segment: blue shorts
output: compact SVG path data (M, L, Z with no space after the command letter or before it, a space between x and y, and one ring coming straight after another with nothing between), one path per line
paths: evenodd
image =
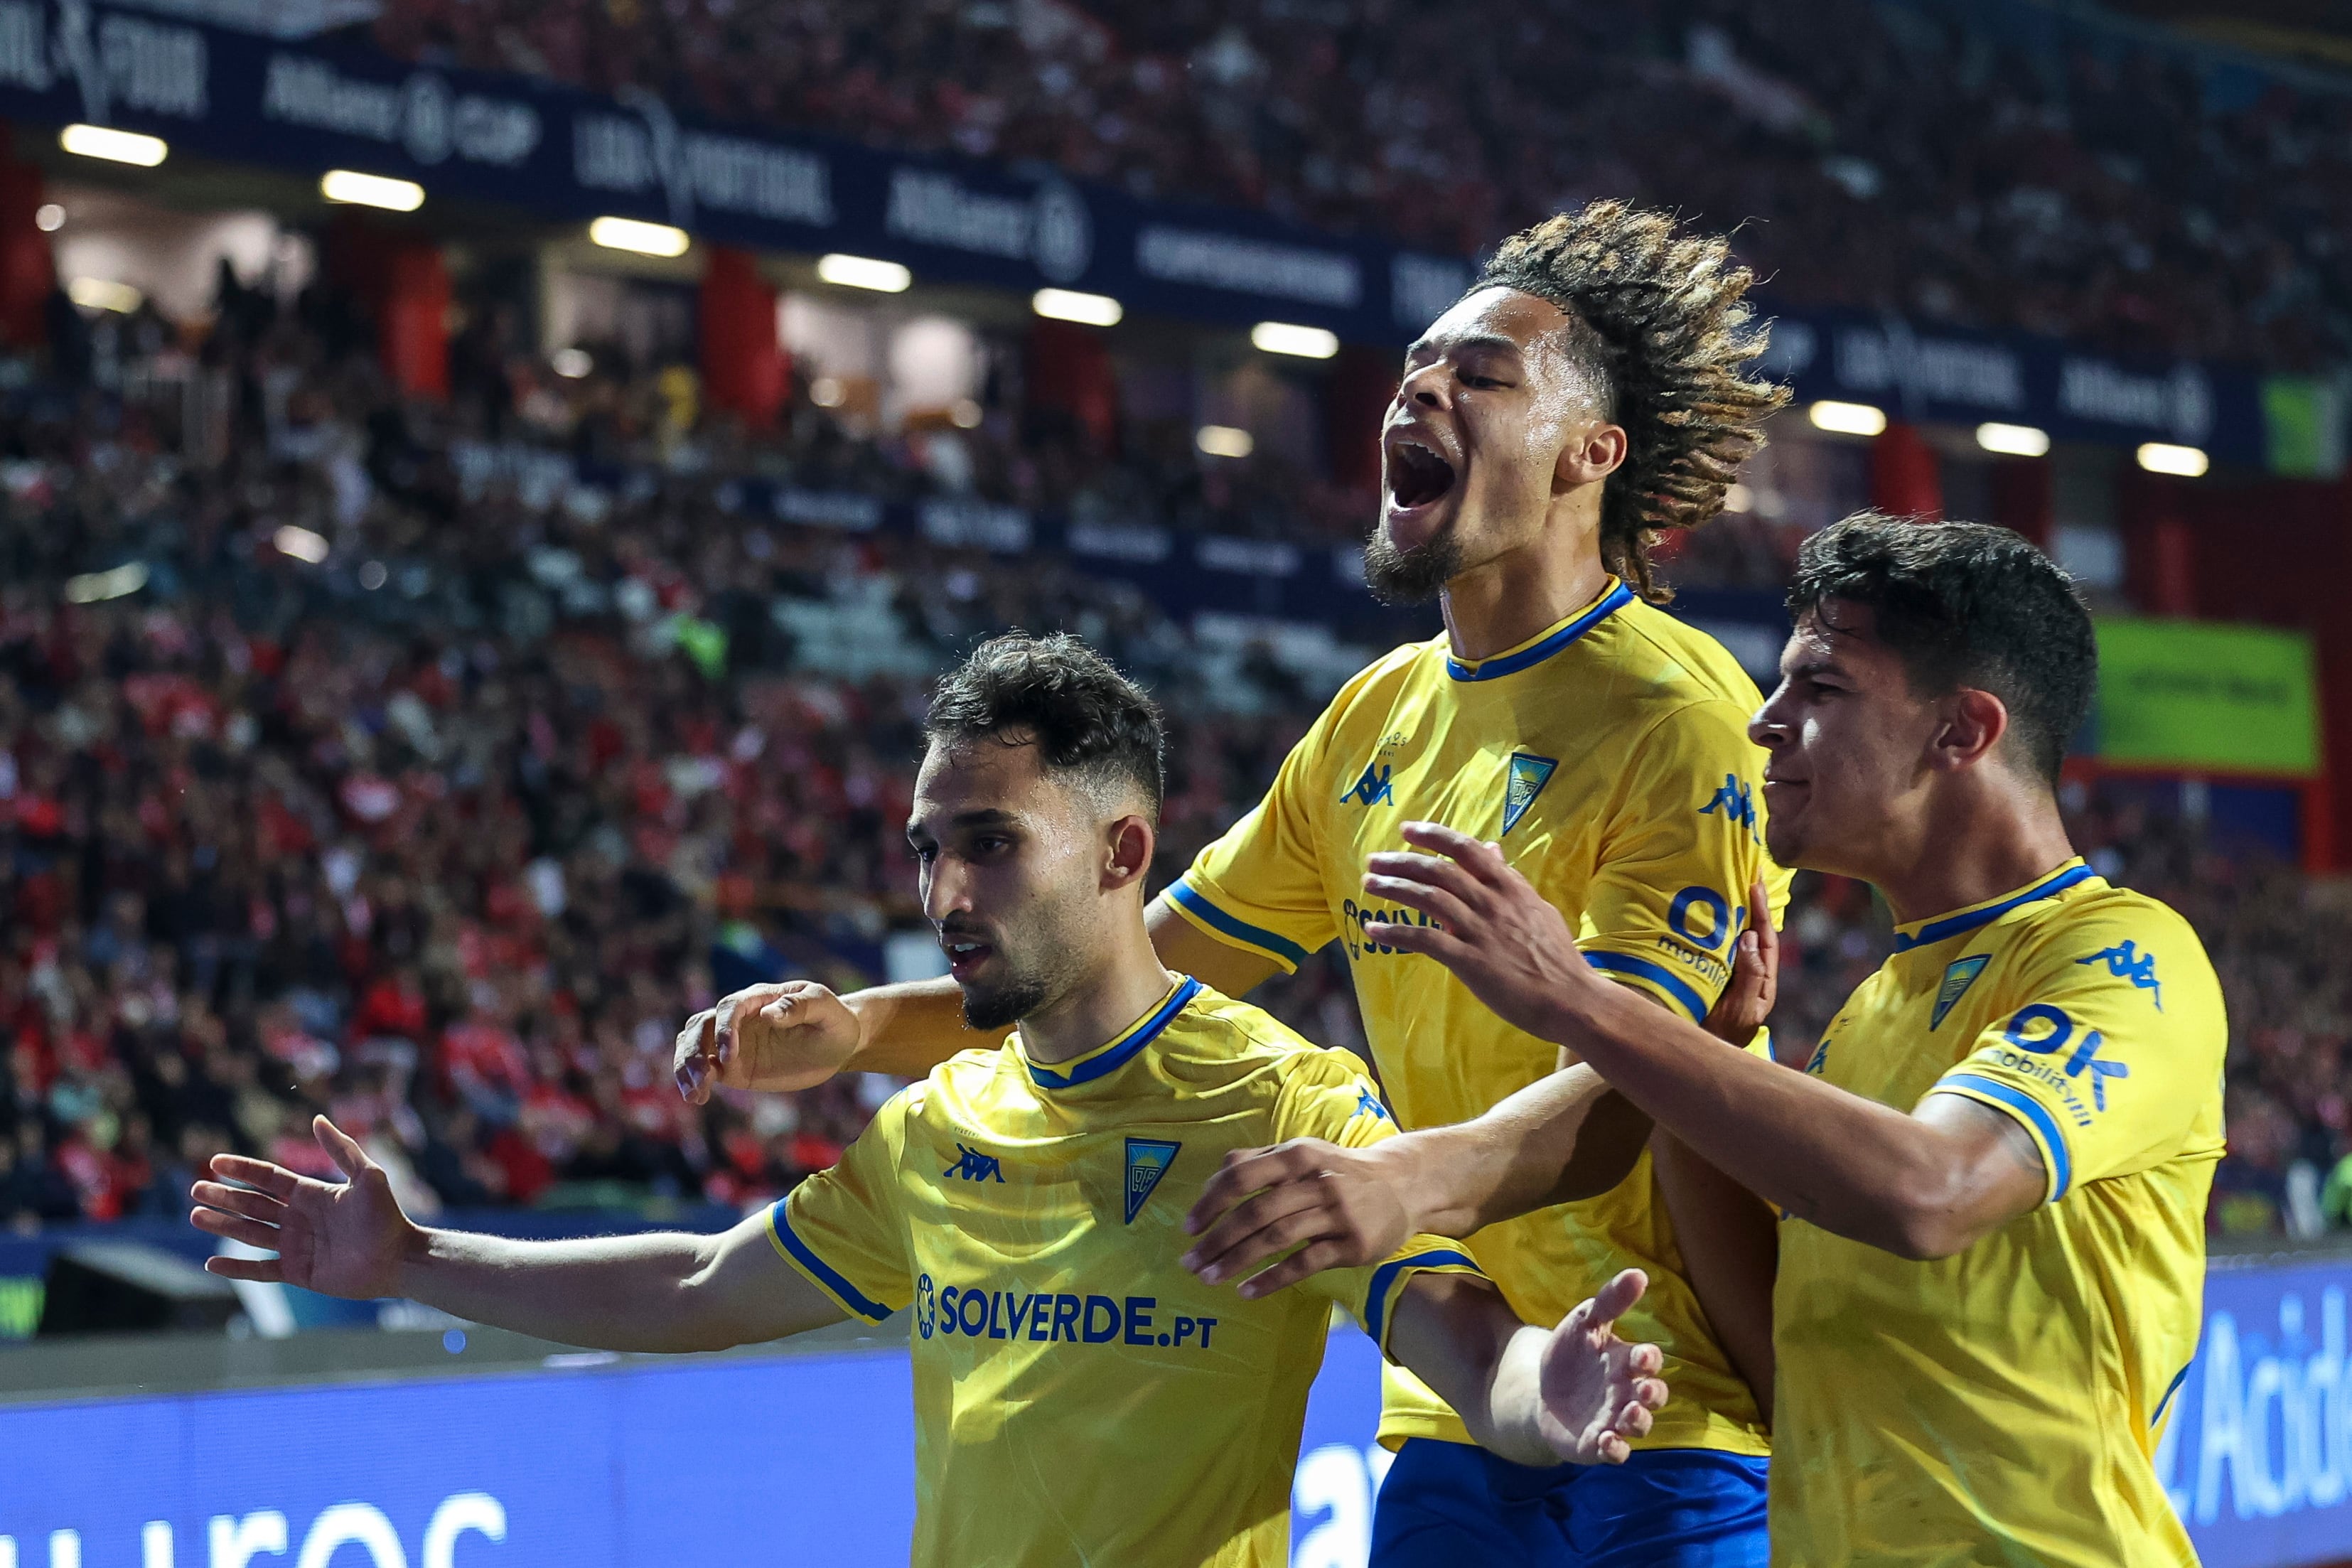
M1766 1507L1767 1459L1702 1449L1637 1450L1623 1466L1561 1466L1539 1469L1512 1464L1475 1446L1413 1437L1404 1442L1377 1494L1370 1568L1767 1568L1769 1557Z

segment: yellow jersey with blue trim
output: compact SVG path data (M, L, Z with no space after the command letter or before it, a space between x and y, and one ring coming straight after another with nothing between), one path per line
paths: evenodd
M2189 923L2159 901L2112 886L2076 859L2027 887L1969 910L1896 929L1896 950L1834 1017L1807 1068L1837 1087L1908 1111L1931 1093L1964 1096L2014 1120L2041 1155L2045 1201L1952 1258L1915 1262L1792 1219L1784 1222L1775 1301L1778 1388L1770 1499L1773 1560L1778 1568L2034 1563L2048 1568L2195 1563L2195 1553L2153 1468L2168 1405L2192 1357L2200 1332L2207 1194L2222 1146L2223 994Z
M1360 885L1369 854L1407 847L1398 831L1405 820L1435 820L1493 842L1573 924L1589 962L1686 1017L1703 1019L1724 984L1752 880L1764 875L1780 903L1788 883L1762 847L1761 752L1745 733L1759 699L1755 686L1717 642L1642 601L1613 579L1599 599L1521 647L1476 664L1451 658L1444 637L1398 648L1351 679L1287 757L1263 802L1199 857L1167 895L1204 932L1294 967L1333 939L1344 942L1371 1055L1390 1103L1407 1130L1466 1121L1558 1068L1559 1048L1503 1022L1438 963L1365 939L1367 921L1422 918L1367 900ZM1653 1283L1624 1331L1661 1344L1675 1396L1641 1446L1766 1454L1764 1422L1683 1279L1680 1256L1646 1156L1612 1192L1487 1227L1472 1238L1479 1259L1528 1321L1551 1323L1628 1265L1645 1268ZM1414 1436L1469 1441L1455 1415L1408 1373L1389 1368L1381 1435L1391 1447Z
M1383 1344L1397 1298L1423 1272L1477 1273L1461 1243L1423 1236L1376 1267L1328 1273L1256 1302L1184 1270L1182 1217L1228 1152L1311 1135L1359 1147L1394 1133L1392 1119L1357 1058L1310 1045L1263 1012L1185 978L1138 1024L1086 1057L1048 1066L1030 1059L1017 1032L999 1049L961 1054L889 1100L834 1169L812 1176L770 1210L777 1250L847 1312L876 1321L909 1307L918 1462L917 1564L1056 1565L1073 1563L1265 1568L1286 1563L1290 1477L1335 1301Z

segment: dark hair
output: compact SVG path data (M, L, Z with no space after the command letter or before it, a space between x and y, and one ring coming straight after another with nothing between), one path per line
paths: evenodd
M1787 401L1788 389L1742 374L1768 341L1743 298L1754 279L1748 268L1731 264L1725 237L1677 235L1670 215L1606 199L1554 217L1507 239L1481 272L1473 290L1499 285L1547 300L1570 315L1570 351L1594 387L1600 409L1628 434L1628 456L1604 487L1600 546L1603 564L1654 603L1670 599L1646 557L1660 531L1696 527L1717 514L1739 465L1764 443L1758 421Z
M1941 694L1966 686L1996 694L2008 709L2012 736L2043 778L2056 784L2067 742L2089 713L2096 681L2096 647L2092 620L2067 575L2042 552L2011 530L1974 523L1911 521L1862 511L1811 536L1801 548L1787 603L1792 617L1801 617L1832 597L1874 609L1878 638L1898 654L1915 691Z
M1080 639L1062 632L1039 637L1015 631L984 640L935 689L923 731L932 742L955 742L983 737L1037 746L1046 769L1086 775L1087 782L1099 785L1131 785L1144 794L1155 820L1162 802L1164 731L1159 709L1148 695Z

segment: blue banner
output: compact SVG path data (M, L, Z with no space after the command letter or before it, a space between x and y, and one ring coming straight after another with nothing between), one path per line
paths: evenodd
M1409 341L1461 293L1474 275L1471 261L1311 230L1244 210L1139 199L1115 187L1071 180L1047 168L900 154L808 132L785 135L703 120L645 93L609 100L537 79L400 63L355 40L289 42L85 0L0 0L0 114L47 126L79 121L154 133L185 153L314 174L336 167L415 180L436 199L467 197L570 222L608 215L674 224L714 243L793 252L846 251L904 262L921 279L1029 290L1049 285L1108 294L1131 310L1234 326L1268 319L1325 327L1349 342L1391 347ZM1900 319L1807 311L1780 314L1769 364L1806 396L1878 404L1898 418L2027 424L2064 437L2126 444L2155 440L2204 447L2219 460L2259 465L2267 458L2261 385L2252 374L2196 362L2086 354L2049 340L1918 326Z
M911 1389L903 1352L672 1363L579 1355L541 1373L0 1408L0 1561L26 1568L497 1568L507 1563L626 1567L754 1562L903 1564L913 1523ZM2352 1558L2352 1386L2347 1384L2347 1300L2352 1261L2216 1268L2209 1280L2204 1342L2174 1399L2158 1467L2209 1568L2295 1568ZM1387 1454L1376 1445L1378 1354L1360 1333L1335 1333L1312 1394L1293 1495L1294 1568L1360 1568Z

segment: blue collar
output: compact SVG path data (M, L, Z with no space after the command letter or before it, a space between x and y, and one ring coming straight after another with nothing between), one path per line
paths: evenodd
M1978 930L2019 907L2054 896L2095 876L2092 868L2077 858L2039 882L1992 902L1927 921L1906 932L1899 926L1895 935L1894 951L1900 953Z
M1024 1051L1022 1058L1034 1082L1045 1089L1066 1089L1098 1079L1118 1069L1147 1047L1203 988L1197 979L1186 977L1148 1015L1123 1034L1095 1051L1060 1068L1051 1068L1028 1061Z
M1451 679L1463 681L1482 681L1502 678L1527 669L1562 650L1603 619L1633 601L1635 595L1620 581L1604 593L1596 604L1563 625L1520 649L1481 661L1468 663L1448 657L1446 668Z

